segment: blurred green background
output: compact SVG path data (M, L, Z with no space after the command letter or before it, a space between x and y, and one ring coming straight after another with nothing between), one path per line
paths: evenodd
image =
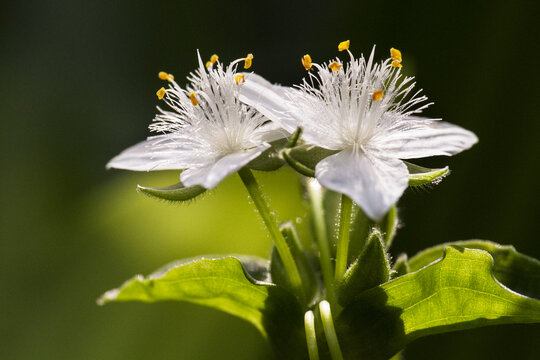
M305 74L299 60L306 52L321 63L337 55L337 42L348 39L356 56L377 44L377 59L387 58L390 46L403 51L405 71L417 77L418 84L435 104L425 112L475 131L481 143L457 157L422 160L422 166L450 166L454 173L434 189L407 191L400 204L403 225L393 248L394 256L403 251L411 254L439 242L480 237L515 246L523 253L540 258L538 177L540 122L538 104L540 97L538 8L535 1L414 1L273 2L219 1L33 1L0 2L0 86L1 156L0 281L0 359L271 359L270 349L251 325L216 311L184 303L96 305L95 299L104 291L117 286L136 273L146 274L172 260L207 253L248 253L268 257L270 242L236 176L232 176L201 200L179 207L137 195L135 185L168 185L178 180L175 172L141 174L105 170L105 163L114 155L148 135L146 127L154 116L160 69L171 72L181 81L196 65L196 48L205 58L216 52L225 63L251 52L255 55L253 70L273 81L288 85L299 82ZM424 338L411 345L405 353L407 359L534 359L540 337L540 324L489 328ZM280 218L306 223L295 177L290 171L259 175Z

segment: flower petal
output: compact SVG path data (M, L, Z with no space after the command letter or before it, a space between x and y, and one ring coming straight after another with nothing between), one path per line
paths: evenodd
M291 111L292 109L288 103L286 95L287 91L293 91L293 89L273 84L269 82L262 77L253 73L245 74L245 81L242 85L239 98L242 102L253 107L268 118L277 123L284 129L290 133L295 132L298 122Z
M401 160L394 158L388 158L379 154L347 150L343 150L337 154L328 157L318 163L315 170L315 176L322 185L330 189L347 195L360 206L369 217L375 220L380 220L397 201L407 187L408 183L408 169Z
M186 167L183 155L186 149L178 144L178 143L168 135L160 135L147 138L148 139L128 148L112 159L106 166L107 169L113 168L138 171L168 170L175 169L182 169Z
M474 133L455 125L443 121L428 119L424 119L417 117L410 117L410 118L400 121L398 125L381 132L377 134L373 137L372 142L369 146L375 147L389 156L402 159L421 158L431 156L442 155L451 156L469 148L479 140Z
M267 143L264 143L259 146L242 152L234 153L225 156L216 161L216 162L204 167L198 168L191 168L182 172L180 176L180 179L185 186L188 187L196 185L200 185L207 189L212 189L222 180L229 175L239 170L251 161L259 156L263 152L271 146Z

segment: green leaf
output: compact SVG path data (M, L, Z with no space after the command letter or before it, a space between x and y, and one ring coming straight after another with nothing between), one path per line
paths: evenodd
M455 245L467 248L478 249L484 250L490 253L494 260L494 264L492 272L496 279L509 288L519 293L536 298L540 299L540 261L517 252L513 246L505 245L501 245L493 242L482 240L468 240L448 243L435 246L422 251L410 259L409 263L411 271L416 271L441 257L445 247Z
M243 319L253 324L264 336L268 338L279 356L288 359L303 358L307 352L303 324L303 314L296 299L286 291L273 284L256 280L268 276L267 261L253 257L239 259L234 257L212 258L205 257L174 263L145 278L139 275L127 281L119 288L107 292L98 301L99 305L111 302L138 301L149 303L168 300L185 301L218 309Z
M329 156L338 152L334 150L330 150L310 145L303 144L292 148L283 150L282 155L283 157L291 167L303 175L310 177L315 177L315 167L318 162Z
M440 169L432 169L426 168L404 161L409 171L409 186L419 186L429 184L435 184L439 183L442 179L450 173L449 167L447 167Z
M444 257L416 272L411 273L366 291L359 298L344 309L336 321L336 325L342 349L346 358L379 360L388 359L413 340L427 335L473 328L490 325L540 322L540 301L513 292L496 281L492 275L493 259L487 251L451 246L445 248Z
M313 264L317 259L308 258L308 254L303 249L294 226L290 221L281 225L280 229L287 243L298 268L302 280L302 284L307 304L311 303L317 294L318 286ZM294 295L294 290L289 280L289 277L277 250L274 246L271 257L270 271L272 282L288 290Z
M365 290L381 284L389 280L390 272L390 266L382 236L379 231L375 230L371 234L364 250L360 256L349 268L345 273L343 279L339 285L337 293L339 303L344 307L351 302Z
M171 201L185 201L190 200L205 192L207 190L203 187L198 185L190 187L185 187L181 182L177 183L177 184L165 187L157 188L148 187L144 187L140 185L137 186L137 190L142 193L146 195L164 200Z

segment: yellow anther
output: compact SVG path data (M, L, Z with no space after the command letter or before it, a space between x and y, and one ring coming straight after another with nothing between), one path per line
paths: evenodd
M402 65L399 61L395 60L393 60L391 64L393 68L394 67L401 68L402 66Z
M378 101L382 99L384 94L382 90L378 90L373 92L373 96L372 97L373 101Z
M402 60L402 56L400 51L394 48L391 48L390 51L390 55L391 59L398 62L399 64Z
M340 70L342 66L342 64L336 61L335 61L328 65L328 66L331 70L336 71Z
M249 53L251 54L246 55L248 56L244 59L245 61L244 68L247 69L248 69L252 66L253 54Z
M162 100L166 93L166 89L162 87L162 88L159 89L156 93L157 96L159 100Z
M196 95L193 91L189 96L192 104L193 106L197 106L199 104L197 100Z
M302 64L306 70L310 70L312 66L312 60L309 54L305 54L301 59Z
M161 71L160 73L159 71L158 77L162 80L166 80L170 82L174 80L174 76L165 72Z
M236 76L235 79L236 84L239 84L240 82L244 83L245 81L245 76L244 74L240 74Z
M338 46L338 50L341 51L348 50L350 45L350 40L348 40L340 42Z
M206 66L207 68L214 64L218 61L219 57L217 54L213 54L210 58L210 60L206 62Z

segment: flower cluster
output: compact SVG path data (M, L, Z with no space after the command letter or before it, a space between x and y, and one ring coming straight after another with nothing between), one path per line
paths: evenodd
M374 61L374 48L368 58L355 58L349 50L349 40L339 44L338 50L348 52L349 60L344 63L338 58L327 64L313 63L309 55L302 56L301 63L309 73L301 85L291 88L275 85L253 73L237 73L237 66L242 60L249 69L253 58L251 54L224 67L214 54L205 67L199 55L199 69L190 75L187 90L182 89L170 74L160 73L160 78L170 82L169 88L158 91L157 96L165 101L171 110L160 110L149 129L162 133L126 150L109 162L108 167L136 170L182 169L180 177L185 186L201 185L206 188L213 188L225 177L240 170L272 146L270 142L302 129L302 143L335 152L318 162L315 168L315 176L324 187L349 196L371 219L380 219L400 197L408 185L409 170L402 160L438 155L453 155L472 146L478 140L473 133L462 128L436 119L421 118L416 115L429 105L426 97L415 91L413 78L402 75L402 56L399 50L391 49L389 59L379 62Z
M175 81L173 76L164 72L159 73L160 78L169 82L169 89L161 88L157 93L158 98L165 101L171 110L164 110L158 107L159 112L149 129L160 134L152 137L127 149L110 161L106 167L142 171L178 169L184 170L179 177L185 186L200 185L208 189L214 188L225 177L239 170L270 147L270 142L285 136L286 134L253 108L239 101L239 92L244 83L244 75L236 73L237 64L245 62L245 68L250 68L253 55L249 54L246 58L236 60L225 68L219 61L217 55L213 55L205 67L198 55L199 68L188 77L189 83L186 89L182 89Z

